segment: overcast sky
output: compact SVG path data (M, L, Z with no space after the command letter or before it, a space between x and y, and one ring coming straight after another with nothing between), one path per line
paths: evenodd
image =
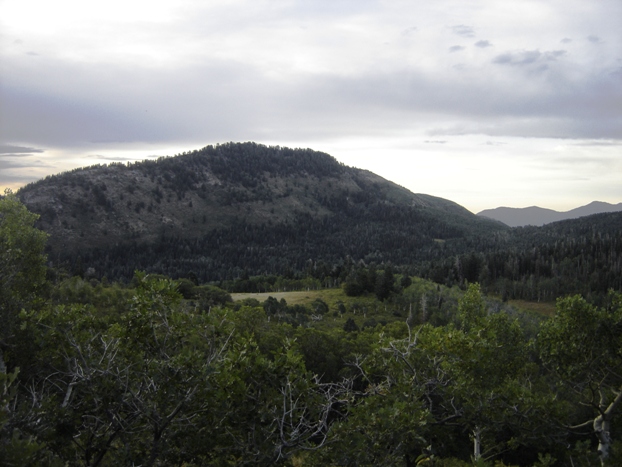
M248 141L325 151L348 165L368 169L415 192L448 198L474 212L499 206L522 207L536 205L564 211L593 201L622 202L622 0L591 0L439 0L427 2L355 0L105 0L0 0L0 187L18 187L43 176L86 165L170 155L227 141Z

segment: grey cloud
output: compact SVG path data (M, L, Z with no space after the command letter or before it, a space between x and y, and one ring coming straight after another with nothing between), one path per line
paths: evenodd
M118 139L121 134L129 138L131 133L136 130L135 125L130 125L123 113L115 114L113 104L108 107L102 106L95 98L90 102L79 97L80 88L76 86L76 96L65 96L40 92L25 92L18 88L14 88L5 85L3 100L5 111L12 116L0 128L0 139L16 139L49 146L72 144L97 139L113 138ZM142 135L134 133L134 137Z
M555 60L560 57L566 55L567 51L565 50L554 50L556 51L545 52L544 55L545 59L550 60Z
M445 144L448 142L445 140L425 140L424 143L429 144Z
M0 154L0 158L23 158L32 157L33 155L34 154L22 153L2 153L4 154Z
M20 154L21 155L35 153L43 153L45 150L28 147L14 145L8 144L0 144L0 155L16 155Z
M597 147L615 147L622 146L622 142L618 141L581 141L583 142L578 142L573 144L574 146Z
M609 93L613 79L579 83L561 82L554 92L547 88L473 82L462 78L440 77L407 70L348 76L327 73L298 75L286 81L269 79L247 65L241 74L235 65L223 63L217 66L188 68L160 77L161 81L150 83L141 70L134 70L145 90L118 104L105 107L103 101L119 101L119 97L107 91L88 105L49 97L39 99L45 115L28 100L12 102L21 124L31 132L33 118L36 123L36 133L30 133L33 143L51 146L55 144L75 144L77 137L88 153L88 141L100 140L160 142L173 141L192 145L223 141L250 140L265 141L322 140L354 135L368 135L401 128L408 122L417 121L429 126L431 115L444 119L467 122L460 128L445 129L437 134L485 133L492 136L523 135L547 137L573 135L591 138L622 138L622 125L603 112L607 104L614 115L621 96ZM170 93L158 94L158 89L168 89Z
M457 45L455 45L448 48L449 52L452 53L461 51L465 49L465 47Z
M285 79L244 63L212 60L208 63L157 71L144 67L127 68L108 66L107 74L66 63L50 63L46 75L30 79L31 90L19 84L21 76L17 74L1 88L3 112L12 116L0 128L0 141L23 141L39 147L79 147L87 155L99 150L91 142L121 141L194 145L240 140L275 141L318 141L357 135L367 136L404 128L415 122L423 128L435 120L466 122L440 131L439 135L470 132L501 136L550 136L598 138L622 138L622 126L619 114L622 92L613 76L602 76L594 72L574 81L562 75L550 75L548 86L520 86L522 76L507 66L509 80L482 82L469 77L468 70L460 74L432 74L407 68L347 75L327 73L293 73ZM511 52L497 56L494 64L538 67L563 55L563 51L534 51ZM54 94L47 92L47 83L60 83Z
M87 155L86 158L89 159L105 160L113 162L125 162L129 159L127 157L115 156L109 156L93 154L91 155ZM145 156L148 157L150 156Z
M541 51L535 50L532 51L512 52L501 54L494 58L492 62L496 64L518 66L520 66L532 64L538 61L542 55Z
M0 170L2 170L2 175L0 183L7 184L15 184L24 185L28 183L33 182L43 177L39 175L25 175L17 173L10 171L5 171L3 166L0 162Z
M533 138L573 139L582 138L612 138L622 139L622 132L619 127L601 119L597 122L592 122L587 119L555 117L548 117L543 115L532 118L508 117L500 117L496 118L489 116L483 117L477 122L468 122L445 127L438 127L426 132L431 136L442 136L480 134L496 137L523 137L527 135Z
M572 41L572 39L568 38L563 38L560 42L565 44L573 42Z
M499 55L492 60L492 63L501 65L522 66L530 65L538 63L554 61L558 58L566 54L566 50L558 50L545 52L541 52L538 50L527 51L509 52Z
M34 176L29 176L11 173L2 173L2 183L9 184L26 184L33 181L37 180L42 177ZM4 169L1 163L0 165L0 169Z
M372 75L349 82L343 80L327 97L320 97L321 93L336 83L322 85L316 96L308 98L326 103L334 99L342 106L351 106L352 114L360 112L364 115L367 107L372 114L379 114L377 109L394 116L394 120L386 118L386 125L399 125L406 115L420 113L446 116L450 120L466 122L458 133L483 133L500 136L504 135L517 136L522 134L543 137L575 137L616 138L622 138L621 116L619 110L622 99L622 89L614 87L614 80L605 76L592 76L580 82L568 82L560 78L550 86L539 87L496 84L473 83L460 77L456 79L432 77L421 74L417 75L409 71L400 74L382 75Z
M476 47L483 48L491 47L493 45L487 40L480 40L474 44Z
M11 160L0 159L0 169L4 171L5 170L17 168L22 168L26 166L27 165L22 164L17 161Z
M278 98L279 84L271 82L249 64L213 60L207 63L180 70L154 70L144 67L127 68L108 66L107 73L99 73L98 69L88 70L84 64L48 62L45 76L34 79L26 74L13 73L12 82L7 78L0 90L3 117L0 127L0 141L28 141L33 144L51 147L69 145L74 147L107 142L147 142L182 141L199 134L209 138L219 135L218 140L235 140L244 138L244 129L254 125L261 126L261 121L251 121L259 109L274 108L273 99ZM30 89L20 83L30 81Z
M586 39L590 42L596 44L600 43L602 42L600 37L595 35L588 35Z
M124 161L127 159L126 158L114 156L108 156L96 154L90 154L85 156L86 159L110 160L113 161Z
M452 31L456 34L463 37L474 37L475 35L474 30L472 27L461 24L460 25L456 25L451 27Z
M28 160L21 158L14 160L6 158L0 158L0 169L4 170L13 169L21 169L35 167L51 167L50 165L40 160Z

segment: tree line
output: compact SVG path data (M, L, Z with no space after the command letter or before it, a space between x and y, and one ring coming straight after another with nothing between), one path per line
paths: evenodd
M134 243L100 250L95 249L60 259L73 274L83 275L88 267L93 268L99 278L105 277L129 282L136 268L178 279L190 275L202 283L209 282L228 288L235 282L236 291L252 292L273 290L274 284L256 284L248 279L252 277L280 277L292 280L292 287L299 289L349 284L348 277L359 267L384 269L384 265L391 265L395 272L420 276L448 286L479 282L487 292L507 298L551 302L562 295L579 293L596 302L603 302L609 289L622 290L622 215L613 212L536 228L522 228L486 236L434 241L428 236L421 236L420 228L427 224L419 219L412 228L398 226L369 214L365 224L354 224L347 219L319 220L304 216L289 224L275 226L239 224L227 229L211 231L199 239L184 239L163 235L157 244ZM434 232L434 236L442 236L443 232Z

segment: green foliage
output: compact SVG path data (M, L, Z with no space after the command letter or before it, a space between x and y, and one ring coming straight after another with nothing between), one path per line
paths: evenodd
M209 381L217 366L230 334L223 316L186 313L179 305L180 296L173 281L165 279L152 279L140 272L137 276L138 286L128 311L122 315L120 322L114 314L101 313L89 305L56 306L26 314L26 325L37 338L39 369L33 383L41 403L36 412L41 421L36 426L37 437L46 441L54 455L73 463L98 464L106 459L151 465L159 458L175 459L184 458L177 444L180 438L194 432L185 432L193 426L189 421L204 411L209 401Z
M591 426L599 442L598 451L603 464L609 460L612 443L612 427L622 401L622 356L620 352L622 345L622 300L619 293L610 292L610 305L606 308L598 308L588 303L580 295L557 300L557 312L554 318L543 325L537 341L543 361L554 373L560 386L565 386L569 389L568 396L569 402L575 405L575 412L572 419L574 428L578 429ZM589 407L589 411L585 412L584 407Z
M317 315L322 315L326 314L329 310L329 308L327 304L322 299L318 298L311 303L311 307L314 313L319 314Z
M318 466L332 461L342 465L409 465L434 459L440 465L467 465L464 461L448 462L450 457L470 458L469 433L477 433L479 458L478 462L484 466L484 456L489 459L502 453L505 458L528 459L531 464L537 460L538 449L547 449L553 443L548 434L554 424L547 411L549 398L531 392L538 378L537 371L528 360L528 345L518 323L503 314L488 314L477 285L472 285L459 303L462 314L472 317L467 331L449 326L445 327L421 326L413 329L405 339L380 335L378 343L362 354L350 356L351 365L359 374L358 391L347 419L335 424L336 442L313 457ZM531 444L535 435L542 444L525 457L523 446Z
M186 299L194 298L195 296L194 289L196 285L190 280L185 278L177 279L177 289L180 294Z
M12 423L14 414L12 412L15 407L15 399L17 395L17 378L19 371L17 367L12 373L7 373L0 371L0 458L2 465L9 466L23 466L36 465L44 460L42 453L43 445L37 442L30 437L26 436Z
M47 235L33 226L39 216L29 212L23 204L9 191L5 191L5 197L0 200L0 321L3 325L0 329L0 364L2 365L2 350L14 335L17 315L22 308L27 308L33 305L41 293L46 281L46 271L44 249Z
M356 323L352 318L348 318L343 328L345 332L355 332L359 330L359 328Z
M388 299L391 294L396 291L395 279L391 267L387 266L380 274L373 268L357 268L352 270L342 285L343 289L347 296L356 297L367 293L371 293L375 294L376 298L381 301Z
M622 346L622 310L620 294L611 292L610 297L610 305L606 308L599 308L587 303L580 295L557 300L557 312L554 318L543 325L538 340L538 344L544 363L570 384L581 384L618 387L622 380L619 375L622 364L619 351Z
M230 294L224 290L218 287L210 285L205 285L192 288L192 296L198 303L199 309L204 310L208 310L212 307L217 306L224 306L233 302Z
M459 302L458 311L458 317L461 323L462 329L467 332L470 330L475 330L481 327L481 325L487 313L484 301L481 295L480 285L476 283L474 284L470 284L466 292Z

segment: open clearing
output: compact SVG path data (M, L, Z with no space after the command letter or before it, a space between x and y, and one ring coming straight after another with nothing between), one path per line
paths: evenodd
M288 305L307 305L319 298L326 302L332 310L339 303L344 303L349 309L352 304L357 303L361 306L377 309L381 307L386 308L386 305L380 305L371 294L359 297L347 297L341 288L301 291L277 292L255 293L230 293L231 296L234 301L239 301L247 299L255 299L262 303L270 296L278 300L285 299ZM552 317L555 313L555 302L534 302L522 300L509 300L509 304L524 312L532 312L543 316Z
M328 295L326 290L314 290L310 291L275 292L257 293L232 293L231 296L235 302L246 299L255 299L263 303L268 297L272 297L278 300L285 299L288 305L301 304L309 303L318 298L322 298Z
M534 312L544 316L551 317L555 315L556 306L555 302L539 302L520 300L510 300L508 303L515 306L519 309Z

